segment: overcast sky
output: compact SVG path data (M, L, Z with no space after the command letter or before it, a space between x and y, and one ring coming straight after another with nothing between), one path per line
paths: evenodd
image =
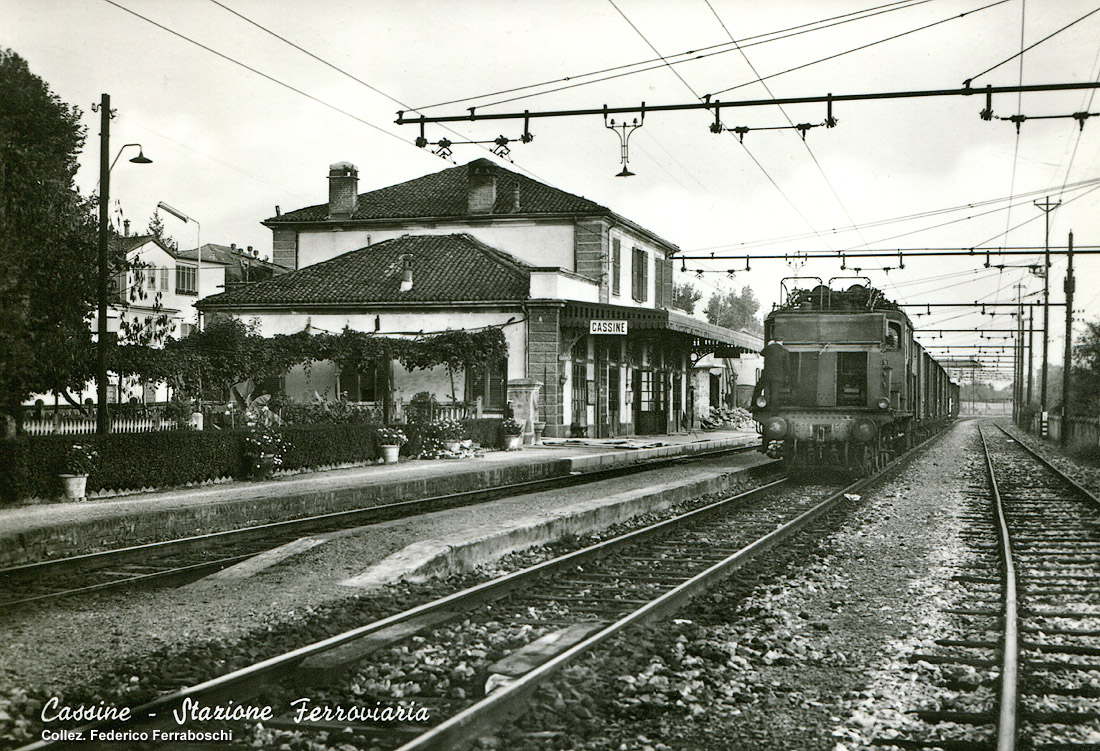
M0 0L0 44L17 51L63 100L82 108L89 135L77 184L90 193L98 180L98 118L90 106L108 92L118 116L112 123L112 155L123 143L140 142L153 164L140 167L121 160L112 174L111 197L138 231L162 200L201 221L203 241L254 246L270 257L271 233L258 223L275 213L327 201L327 165L346 159L359 167L361 192L453 166L428 150L415 148L416 127L393 124L398 109L422 108L424 114L534 110L691 102L708 93L727 100L953 88L1097 8L1093 2L1065 0L907 0L884 5L872 16L823 28L803 25L871 8L877 0L778 2L709 0L575 0L499 2L212 0ZM510 168L608 206L679 245L685 252L782 253L859 248L1043 246L1043 214L1031 201L1046 195L1065 203L1051 214L1051 245L1064 245L1072 228L1077 246L1100 245L1100 190L1061 187L1100 178L1100 120L1050 119L1013 123L979 119L984 96L842 103L834 106L838 127L810 129L805 142L791 129L715 135L708 130L714 116L705 112L651 113L630 140L630 178L619 178L619 142L599 116L532 121L533 143L513 145ZM944 258L889 260L814 261L802 266L777 261L689 263L684 275L705 292L749 284L767 307L778 299L780 277L797 273L830 278L860 267L890 296L904 302L1006 300L1042 289L1042 280L1025 268L984 269L985 258ZM1100 76L1100 12L974 80L974 86L1097 81ZM1100 110L1090 91L995 96L995 115L1061 115ZM766 127L825 120L824 104L726 110L725 126ZM719 54L581 86L583 74L691 50ZM520 136L521 122L489 122L427 128L429 141ZM919 327L1012 328L1014 320L943 308L914 320ZM1100 260L1078 257L1078 306L1089 320L1100 318ZM1063 308L1052 308L1051 362L1061 363ZM183 247L194 247L195 227L168 217L165 225ZM938 22L942 23L782 75L768 76ZM489 154L479 146L454 146L453 160L460 164ZM1065 260L1057 258L1051 278L1052 300L1061 302ZM925 342L982 343L970 332ZM568 85L572 87L493 106L493 102ZM487 97L483 95L547 81L557 84ZM992 257L992 262L1018 265L1035 259ZM974 209L927 214L986 201ZM428 105L469 97L481 98L438 107ZM696 277L698 268L722 270Z

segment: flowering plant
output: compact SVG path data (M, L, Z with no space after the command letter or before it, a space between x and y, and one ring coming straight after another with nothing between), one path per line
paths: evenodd
M245 453L251 461L253 469L257 471L262 469L264 463L269 463L273 469L283 465L283 455L287 447L286 444L278 434L268 428L256 428L245 438Z
M426 437L436 438L443 441L452 441L461 440L463 436L463 426L458 420L441 418L428 423L424 432Z
M521 435L523 427L519 422L512 418L507 418L502 423L502 431L505 436L514 436Z
M401 446L405 444L408 440L404 432L401 429L384 427L377 430L377 438L379 445L394 445Z
M71 446L66 454L64 465L65 474L82 475L88 475L93 467L97 453L93 447L81 444L75 444Z

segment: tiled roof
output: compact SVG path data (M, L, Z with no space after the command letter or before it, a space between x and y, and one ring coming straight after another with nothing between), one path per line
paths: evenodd
M520 300L528 298L530 266L510 255L487 245L466 234L405 236L377 243L307 267L206 298L200 303L200 307L255 305L368 304L380 302L436 302ZM410 291L400 291L406 257L411 261L413 283Z
M517 214L608 214L611 210L594 202L547 185L506 169L487 159L478 159L468 164L448 169L402 183L359 195L353 219L358 220L469 216L467 199L468 177L472 169L492 169L496 178L496 202L490 216ZM265 224L328 220L328 203L288 212L265 220ZM518 186L518 209L515 197Z
M112 233L109 237L109 245L112 250L117 252L128 253L138 248L148 242L155 239L153 235L149 234L135 235L127 235L123 236Z

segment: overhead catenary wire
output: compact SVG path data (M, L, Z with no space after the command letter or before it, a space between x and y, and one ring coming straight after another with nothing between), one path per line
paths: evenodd
M1011 56L965 81L964 85L969 86L971 82L1018 57L1022 57L1027 52L1073 26L1083 20L1091 16L1100 11L1100 7L1098 7L1055 31Z
M1006 3L1012 0L997 0L984 6L952 16L862 45L772 74L760 80L770 79L838 58L845 55L860 51L950 22ZM750 85L757 81L750 81L710 93L712 97Z
M675 65L735 51L728 43L721 43L660 57L653 58L544 81L451 100L409 109L416 112L493 97L560 83L574 82L567 86L486 104L480 106L491 106L545 94L654 70L664 66L664 59ZM743 46L754 46L782 40L899 10L903 10L927 3L933 0L903 0L806 23L771 32L754 35L741 40ZM575 79L605 74L654 63L659 63L651 67L585 82L575 82ZM850 18L862 14L859 18ZM770 40L763 37L775 37ZM682 57L687 59L675 60Z
M407 109L409 106L393 95L380 89L366 81L294 42L218 0L209 1L244 21L322 64L349 78L357 83ZM522 166L517 164L518 169L544 182L549 182ZM453 128L444 126L445 130L461 138L467 137ZM490 149L478 143L486 152L495 153Z

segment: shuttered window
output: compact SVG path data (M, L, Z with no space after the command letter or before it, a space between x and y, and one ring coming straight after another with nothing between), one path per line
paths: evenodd
M613 239L612 263L612 294L618 297L621 293L621 242L619 238Z
M648 268L648 257L645 251L640 248L633 248L632 263L632 296L635 301L644 302L647 298Z
M474 405L479 396L482 400L482 406L484 410L493 411L503 411L506 403L507 377L507 359L486 366L473 368L467 372L465 393L465 399L468 404Z

